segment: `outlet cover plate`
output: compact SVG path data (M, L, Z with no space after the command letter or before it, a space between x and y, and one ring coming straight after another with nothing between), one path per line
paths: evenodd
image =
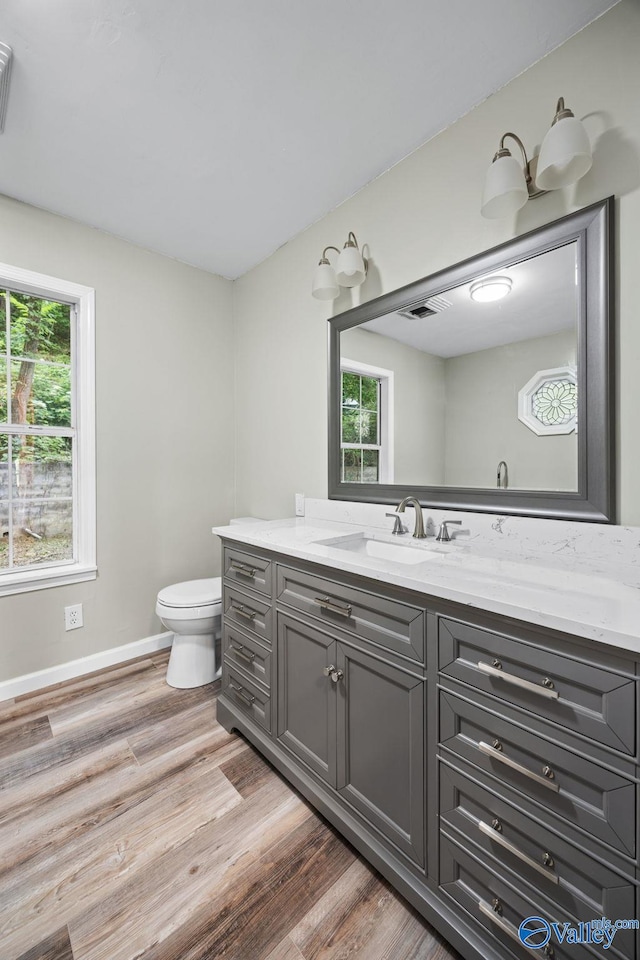
M65 630L67 631L79 628L83 626L83 610L81 602L80 604L71 605L64 608L65 618Z

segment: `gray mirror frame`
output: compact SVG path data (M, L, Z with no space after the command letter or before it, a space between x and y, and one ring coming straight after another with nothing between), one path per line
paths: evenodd
M615 523L615 460L614 397L615 362L614 343L614 197L606 199L383 296L329 319L328 424L328 494L330 499L380 503L396 503L406 495L416 496L424 507L609 523ZM578 345L578 490L574 492L535 491L384 484L353 484L340 481L340 332L473 280L478 274L489 273L540 254L576 240L580 282L580 299Z

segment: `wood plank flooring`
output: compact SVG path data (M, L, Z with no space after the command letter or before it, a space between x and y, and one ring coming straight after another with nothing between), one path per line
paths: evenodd
M107 669L0 705L0 960L384 960L459 960L458 956L244 740L228 733L215 722L218 684L189 691L172 690L164 681L167 653Z

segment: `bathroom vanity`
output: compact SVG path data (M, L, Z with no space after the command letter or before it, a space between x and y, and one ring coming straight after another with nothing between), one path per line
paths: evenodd
M223 541L223 676L217 716L225 728L243 733L467 960L488 960L539 955L577 960L597 955L601 947L551 942L537 951L522 946L517 932L522 921L531 915L570 924L608 916L612 921L640 916L639 793L640 590L589 574L563 574L560 568L531 567L529 581L518 590L514 563L483 558L456 546L396 539L383 532L305 520L215 529ZM609 955L638 960L637 931L618 930Z

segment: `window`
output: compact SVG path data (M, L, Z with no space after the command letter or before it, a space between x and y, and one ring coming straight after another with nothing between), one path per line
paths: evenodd
M0 264L0 595L95 578L94 293L90 289Z
M342 482L367 483L393 482L393 372L354 361L343 359L341 365L341 478Z

